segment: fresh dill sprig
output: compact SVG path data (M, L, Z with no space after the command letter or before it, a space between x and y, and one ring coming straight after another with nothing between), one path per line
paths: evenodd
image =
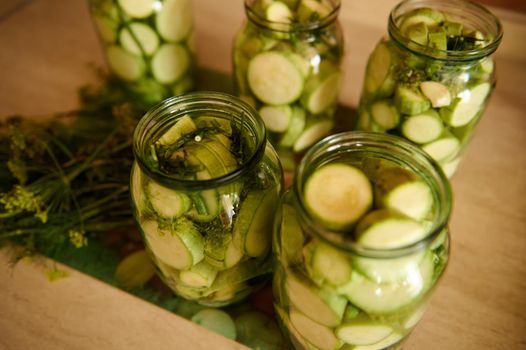
M133 220L128 195L128 180L133 158L131 147L132 132L139 115L134 107L122 102L121 98L109 97L98 91L98 95L106 97L104 101L98 100L98 104L84 104L79 110L67 113L61 113L44 122L36 122L30 118L12 117L0 125L0 177L3 181L0 191L0 246L12 243L22 247L23 255L48 252L68 242L74 247L79 248L88 244L91 237L115 228L133 226Z

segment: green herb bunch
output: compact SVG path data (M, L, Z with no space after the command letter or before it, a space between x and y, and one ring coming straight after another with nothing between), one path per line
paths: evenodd
M81 247L88 244L91 237L115 228L134 225L128 197L129 174L133 159L131 148L133 130L137 119L137 111L126 104L116 104L110 99L103 101L98 104L90 103L77 111L53 116L41 122L21 117L13 117L0 124L0 247L12 242L23 248L18 257L39 253L52 253L54 249L69 243L75 247ZM83 90L83 100L95 99L95 95Z

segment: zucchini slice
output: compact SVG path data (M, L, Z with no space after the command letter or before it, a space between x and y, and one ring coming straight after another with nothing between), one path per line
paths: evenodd
M306 123L306 114L304 109L295 105L292 109L291 118L288 126L286 132L284 132L282 137L279 142L279 145L285 147L292 147L297 140L301 135L304 130Z
M184 46L176 44L163 44L152 58L151 65L152 72L156 80L164 84L172 83L180 79L189 68L190 66L190 56L187 50Z
M390 167L379 170L375 177L374 186L375 198L377 206L385 207L414 219L421 220L425 218L432 208L434 201L431 190L427 184L405 169L398 167Z
M146 243L156 257L166 264L176 269L187 270L204 259L204 249L203 238L199 232L190 221L183 217L174 222L171 230L161 229L155 221L145 221L140 225L145 237Z
M138 163L133 164L131 172L130 191L132 203L134 203L137 207L137 211L141 212L143 205L143 200L142 179L142 175L141 170L137 164Z
M428 28L424 23L420 22L412 25L407 29L406 36L411 40L421 45L426 46L427 46L428 42L428 32L429 32Z
M394 97L395 104L400 112L404 114L412 115L419 114L429 109L431 105L430 101L418 90L413 89L406 86L399 85L395 92L395 99Z
M309 177L306 182L304 191L305 195L305 203L310 213L325 224L329 229L336 230L345 230L352 226L361 216L365 214L372 204L373 196L372 188L368 178L362 171L350 165L339 163L333 163L323 166L315 170Z
M425 252L418 252L407 256L390 259L378 259L362 257L355 257L352 262L357 270L371 280L377 283L402 283L405 281L410 281L411 276L415 275L415 273L418 273L419 265L423 259Z
M420 222L405 216L395 214L385 209L379 209L368 213L358 224L355 231L356 241L363 246L373 249L394 249L403 247L417 242L424 238L427 233L424 227Z
M207 288L211 286L217 276L218 270L203 260L189 269L181 271L179 275L179 280L187 286L197 288Z
M290 312L290 321L292 325L302 337L318 349L325 350L333 350L338 348L341 346L341 342L335 335L332 329L316 322L299 311L293 309Z
M443 13L439 11L429 8L418 8L406 14L399 25L400 31L406 36L409 28L416 24L421 23L429 27L433 27L444 21L445 17Z
M179 42L189 36L192 30L193 21L191 4L191 0L165 0L161 9L156 16L156 20L155 21L157 29L162 38L170 42Z
M222 335L230 339L235 340L237 332L234 320L224 311L216 309L209 308L201 310L191 317L191 321L209 330Z
M424 144L436 140L442 134L444 127L443 122L438 113L433 109L428 109L428 110L420 114L409 116L403 121L401 128L402 134L409 140L419 144Z
M455 100L455 101L451 106L440 110L441 117L452 127L460 127L466 125L481 113L482 107L491 90L490 82L483 82L463 92L463 97Z
M348 344L357 345L368 345L376 343L384 339L393 333L393 328L386 324L373 320L363 312L356 317L353 318L349 321L343 323L337 327L335 332L338 338Z
M341 285L348 282L350 278L352 269L349 259L341 252L327 244L317 240L312 240L304 247L305 262L307 266L307 270L314 280L321 280L320 284L327 283L336 286Z
M418 269L418 273L414 273L411 277L411 283L378 283L370 280L354 270L350 282L345 285L338 288L337 291L346 296L351 303L371 315L386 315L396 313L412 304L418 300L432 283L434 268L433 258L431 254L426 254L420 264Z
M130 289L142 286L155 276L155 267L148 253L143 249L127 255L118 265L115 271L115 279L123 286Z
M371 109L371 116L374 122L383 129L388 130L392 129L398 126L400 119L400 114L396 108L390 100L379 100L372 104Z
M426 144L422 146L422 149L432 157L432 158L441 163L446 162L453 158L458 152L460 148L460 141L454 136L449 132L445 130L441 136L441 137L436 140Z
M316 77L306 85L305 91L305 97L301 100L309 112L313 114L319 114L324 112L336 104L339 90L342 80L342 73L339 71L335 71L323 77Z
M285 284L289 300L297 309L310 318L314 320L319 324L328 327L335 327L339 325L341 321L347 304L347 300L330 289L319 288L313 284L305 277L301 277L297 273L291 272L287 275L286 285Z
M390 68L393 59L390 51L386 44L381 42L376 47L369 59L366 70L365 85L365 89L370 93L375 93L380 90L382 86L389 78ZM391 93L386 93L383 95L388 95Z
M151 15L155 8L155 4L156 0L118 0L120 7L130 16L136 18L145 18Z
M333 121L329 120L320 120L322 121L315 120L304 128L303 132L299 136L294 143L293 147L293 151L298 153L304 151L318 141L330 133L334 125Z
M141 57L131 54L121 47L114 45L107 48L106 51L108 63L112 70L118 76L123 79L127 81L134 81L139 79L144 74L145 70L145 65Z
M156 142L158 145L168 146L176 144L182 137L193 132L197 130L197 126L193 120L189 115L185 115L177 120Z
M286 55L276 51L267 51L257 55L249 62L248 69L248 80L250 88L257 98L267 104L274 105L283 105L292 103L300 97L304 84L304 79L302 73Z
M159 46L159 39L154 30L152 30L150 26L140 22L131 22L122 29L120 33L120 42L123 47L132 54L139 55L143 54L152 55L156 51Z
M280 235L281 241L280 248L284 257L284 263L291 266L300 263L302 260L302 252L304 240L304 235L297 217L296 209L292 206L287 204L282 204L282 218Z
M286 131L290 123L292 116L292 108L288 105L279 106L275 106L265 105L259 111L259 113L264 122L266 127L270 132L274 132L281 133Z
M398 342L404 338L404 335L398 332L393 332L388 336L380 341L376 343L368 345L359 345L354 347L353 350L375 350L386 349Z
M233 231L233 238L239 249L245 252L245 254L251 257L257 257L264 256L269 250L271 243L271 231L272 227L269 223L275 211L278 199L278 194L273 190L266 190L264 191L255 191L249 192L247 196L243 201L235 220Z
M94 22L98 30L98 32L101 38L105 43L110 44L115 42L117 38L117 32L118 24L114 20L106 16L93 14L93 18Z
M291 11L288 6L284 3L280 1L272 1L267 7L265 13L267 20L271 22L285 23L289 23L292 21L293 15Z
M155 213L161 217L167 219L174 219L183 215L191 206L191 202L189 197L185 193L173 190L160 185L152 181L149 181L146 186L146 193L150 204Z

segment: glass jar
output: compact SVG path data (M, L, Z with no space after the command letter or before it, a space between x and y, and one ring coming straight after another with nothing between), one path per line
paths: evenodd
M146 0L142 1L128 0L89 0L90 10L93 21L98 31L104 49L107 62L112 73L125 84L137 103L141 104L148 108L166 98L192 90L195 84L194 72L195 68L195 50L192 8L191 0Z
M257 109L265 123L270 141L278 151L284 168L290 170L295 169L295 162L304 151L317 141L330 133L334 124L334 115L337 105L337 99L342 80L343 38L341 28L337 19L340 6L340 0L311 0L289 1L245 0L245 9L247 20L235 38L233 50L234 87L237 94Z
M491 56L500 44L503 35L501 26L497 18L483 7L470 1L446 0L406 0L397 5L391 12L388 24L389 36L380 40L368 61L358 114L358 129L377 132L385 132L401 136L418 145L439 162L449 178L454 174L475 127L484 111L495 85L495 65Z
M134 133L133 146L135 161L131 176L131 194L134 216L141 230L144 241L163 281L180 296L210 306L221 306L240 300L267 281L271 273L270 252L272 228L268 223L273 220L282 186L282 170L276 153L266 139L264 125L254 109L234 96L213 92L198 92L167 99L150 110L139 122Z
M320 141L309 150L299 165L296 177L291 187L284 195L276 217L273 240L274 258L274 305L281 326L297 349L398 349L422 316L432 293L445 269L449 254L449 242L447 224L451 209L451 191L447 179L436 163L417 147L396 136L365 132L348 132L330 136Z

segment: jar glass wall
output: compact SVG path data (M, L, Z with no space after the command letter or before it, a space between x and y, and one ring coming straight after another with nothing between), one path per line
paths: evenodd
M359 108L358 129L399 135L418 145L439 162L448 176L453 176L476 125L482 116L495 85L495 64L491 56L502 40L502 28L497 18L483 7L469 1L443 0L408 0L402 2L391 11L388 24L389 36L380 40L368 60Z
M282 171L277 155L266 139L264 126L256 111L242 101L228 94L200 92L188 94L166 100L152 109L140 120L134 134L134 152L136 160L131 174L131 195L135 218L141 230L145 244L157 267L159 276L180 296L206 305L221 306L240 300L267 281L270 276L271 225L282 186Z
M273 242L274 254L274 278L273 283L275 308L280 324L297 349L398 349L423 315L432 293L447 265L449 254L449 239L447 224L451 209L451 192L447 179L436 163L417 147L396 136L359 132L350 132L330 136L319 142L308 152L300 164L293 185L284 195L275 222Z
M340 4L339 0L311 0L287 1L245 0L245 9L247 20L235 38L233 50L233 66L235 91L240 97L254 106L259 112L266 125L269 138L279 154L285 169L294 169L296 160L314 143L331 132L334 124L333 118L337 105L337 99L342 80L342 71L341 67L344 46L341 28L337 20Z
M190 91L194 86L195 57L194 28L191 0L152 0L144 1L122 0L89 0L91 15L100 37L105 52L108 65L112 73L123 82L139 103L148 108L168 97Z

